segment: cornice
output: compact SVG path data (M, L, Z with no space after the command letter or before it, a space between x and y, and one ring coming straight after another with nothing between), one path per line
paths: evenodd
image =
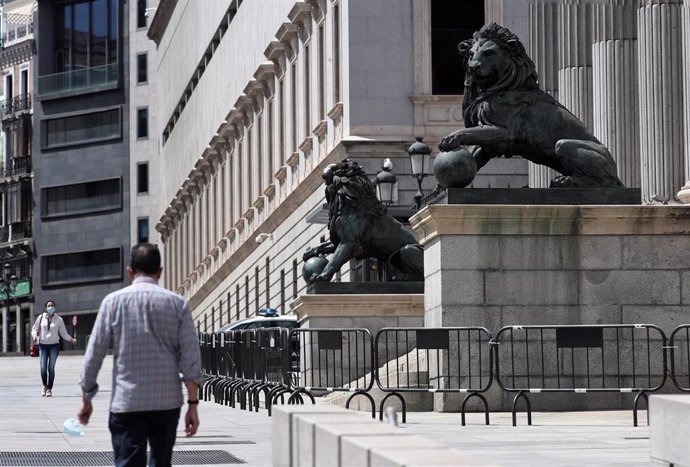
M148 38L154 41L158 45L162 39L178 0L160 0L157 5L155 14L151 22L151 24L147 33Z

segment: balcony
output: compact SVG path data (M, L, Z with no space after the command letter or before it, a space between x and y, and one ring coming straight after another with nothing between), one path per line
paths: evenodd
M57 98L69 95L86 92L96 92L116 88L118 84L119 70L119 63L112 64L40 76L38 78L38 86L37 93L40 99L44 99Z
M16 157L11 159L5 164L0 165L0 177L8 178L12 177L31 173L32 168L31 165L31 156L23 156L21 157Z
M0 226L0 243L11 243L29 239L32 237L31 221L23 221L25 222L14 223L2 226Z
M3 119L11 118L22 112L27 112L31 110L32 103L30 94L26 93L6 100L0 104L0 114Z
M2 36L2 47L5 48L9 47L19 42L33 37L34 25L32 21L30 21L25 24L9 24L3 25L6 29ZM20 15L29 18L31 18L30 15Z

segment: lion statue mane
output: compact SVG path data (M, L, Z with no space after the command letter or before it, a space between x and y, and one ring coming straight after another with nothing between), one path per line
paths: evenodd
M469 146L480 170L491 158L519 155L532 162L550 167L563 175L551 181L551 187L592 187L596 186L623 187L617 174L615 161L607 149L578 118L551 96L539 89L536 68L519 39L507 28L492 23L475 32L472 39L459 44L458 49L466 72L463 111L466 128L460 129L443 138L438 146L441 151L451 151L463 146Z
M350 259L373 257L385 261L396 268L400 273L393 279L410 281L423 280L423 250L414 236L390 215L376 196L374 186L357 162L346 159L338 163L329 165L322 174L326 187L326 199L329 209L328 227L330 240L307 250L303 256L304 261L314 256L334 253L328 263L320 274L313 274L307 282L329 282L335 273Z

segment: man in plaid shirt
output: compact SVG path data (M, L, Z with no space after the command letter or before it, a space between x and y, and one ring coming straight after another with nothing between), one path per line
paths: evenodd
M199 424L197 409L199 387L202 381L199 346L190 311L184 298L157 285L162 271L160 253L156 246L147 243L133 246L128 273L132 284L105 297L102 302L91 334L81 375L82 405L78 413L79 421L86 426L93 411L91 400L99 389L96 379L107 351L112 346L114 350L113 381L109 421L116 466L146 466L147 442L151 449L150 466L170 466L180 412L183 403L182 382L187 386L188 407L185 417L185 430L187 437L195 435Z

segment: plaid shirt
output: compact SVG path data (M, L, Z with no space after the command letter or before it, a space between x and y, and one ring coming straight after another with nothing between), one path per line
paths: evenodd
M152 277L138 277L127 287L106 296L102 302L90 337L81 378L81 387L86 399L91 399L98 390L96 379L107 351L112 344L114 350L113 381L110 412L119 413L175 409L183 404L182 381L202 382L199 346L190 311L186 302L182 297L159 286Z

